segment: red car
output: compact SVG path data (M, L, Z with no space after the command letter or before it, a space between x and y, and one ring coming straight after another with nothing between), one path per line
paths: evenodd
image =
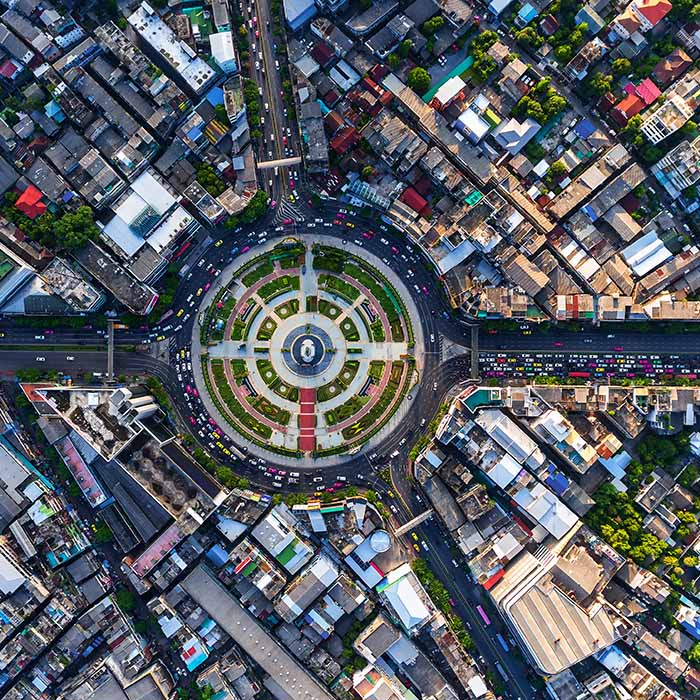
M282 223L285 225L289 225L293 223L293 220L289 218L285 218Z
M195 425L196 423L196 422L193 416L191 416L190 415L189 420L192 425Z
M286 135L284 136L283 137L283 144L286 145L287 143L287 139Z
M247 245L243 247L240 252L243 253L245 253L249 251L250 250L250 246Z
M207 285L206 283L203 289L205 293L210 287L211 285L211 283L207 283Z
M561 347L563 346L563 342L561 341L557 341L554 343L555 347Z
M198 397L199 396L198 392L196 388L193 388L193 393L194 397Z
M362 237L369 240L370 238L371 240L371 236L368 232L364 232L363 234L362 232Z
M426 295L429 294L429 291L427 287L426 286L422 286L422 290Z
M186 384L185 390L187 394L191 394L192 392L192 387L188 384L187 386Z
M623 351L623 347L621 346L615 346L614 350L617 352L619 352Z

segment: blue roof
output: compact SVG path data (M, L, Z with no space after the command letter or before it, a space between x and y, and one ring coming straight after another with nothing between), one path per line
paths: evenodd
M546 477L545 482L558 497L563 494L569 486L569 481L563 473L556 471L550 471L550 474Z
M588 119L583 118L574 128L574 131L580 138L585 139L592 135L596 130L595 125Z
M224 93L221 87L216 86L207 92L206 97L207 101L209 101L211 105L215 106L217 105L224 104Z
M220 567L225 565L228 560L228 555L227 553L220 544L216 544L210 548L206 555L207 558L215 565Z
M539 13L538 10L529 3L527 3L519 10L518 15L522 20L528 23L538 16Z

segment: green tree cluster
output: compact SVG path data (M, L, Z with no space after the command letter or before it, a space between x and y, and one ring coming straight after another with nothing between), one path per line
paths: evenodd
M407 75L407 85L420 95L424 94L430 86L431 78L427 70L423 67L417 66L409 71Z
M599 488L594 497L595 505L586 515L586 520L590 527L600 534L607 543L639 564L655 561L668 549L668 544L650 533L644 531L642 524L642 516L634 503L626 493L620 492L611 484L607 483Z
M198 168L196 178L198 183L204 187L211 196L217 197L223 193L225 189L225 184L216 173L212 165L208 163L201 163Z
M441 15L437 15L432 18L424 22L421 29L422 33L426 36L430 37L437 33L442 26L444 26L445 20Z
M81 247L89 240L95 240L99 234L99 230L95 223L92 209L87 206L81 206L74 212L68 212L57 216L48 211L35 219L31 219L14 206L18 196L15 192L5 193L5 205L2 209L3 216L17 226L31 239L48 248L69 250Z
M471 650L475 645L464 627L462 619L453 613L449 593L441 581L437 578L427 562L421 558L415 558L412 563L412 568L421 583L425 588L432 601L445 616L452 630L466 650Z
M596 96L600 97L611 90L613 80L612 75L603 73L600 71L596 71L586 82L585 86L587 91Z
M514 34L516 41L526 50L534 51L540 48L544 43L544 38L538 34L535 28L531 26L527 26L517 31Z
M547 121L565 110L567 104L566 99L559 94L551 85L551 78L547 77L539 81L533 90L529 93L521 98L516 105L513 112L518 118L529 117L543 124Z
M136 605L135 596L132 591L126 588L119 588L116 592L116 600L117 604L122 611L129 613L135 609Z
M497 69L497 64L494 58L485 53L475 58L474 62L471 67L471 74L475 82L482 84L486 82L489 78Z

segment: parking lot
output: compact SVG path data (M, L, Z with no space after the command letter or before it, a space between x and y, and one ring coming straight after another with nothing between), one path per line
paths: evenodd
M700 356L690 355L674 355L578 352L574 353L535 353L488 352L480 354L480 369L482 378L517 378L530 379L541 376L584 379L582 380L631 379L649 378L658 380L683 378L691 381L700 378Z

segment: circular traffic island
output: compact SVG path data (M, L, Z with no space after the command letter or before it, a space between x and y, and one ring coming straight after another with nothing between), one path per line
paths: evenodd
M224 420L251 444L285 455L318 457L354 452L384 428L402 404L416 376L413 330L402 294L379 269L342 248L288 239L264 254L252 258L239 267L216 294L201 320L202 373L206 386L202 386Z

